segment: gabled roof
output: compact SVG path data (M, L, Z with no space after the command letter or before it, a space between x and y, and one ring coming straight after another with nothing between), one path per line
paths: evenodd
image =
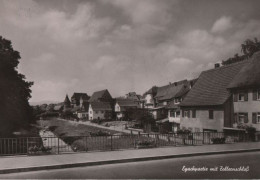
M65 105L70 105L70 101L68 97L68 95L66 95L64 102Z
M144 96L147 94L152 94L153 96L156 95L158 87L154 86L146 92L145 91Z
M245 88L256 87L260 87L260 52L256 52L249 61L247 65L243 67L234 79L229 85L228 88L232 89L237 88Z
M89 95L88 97L87 93L74 93L71 98L71 99L74 98L77 100L80 100L80 98L84 98L82 99L87 100L89 99Z
M176 82L165 86L159 87L158 87L156 96L154 97L157 98L158 101L162 100L167 100L171 99L175 97L179 97L188 92L189 90L189 82L187 80L183 80L183 81Z
M94 111L97 110L112 110L112 107L110 103L108 102L91 102L90 104L92 108Z
M124 107L137 107L138 105L134 100L130 99L116 99L116 103L117 102L119 106Z
M141 95L136 94L136 92L128 92L130 93L126 94L126 96L128 99L132 99L138 101L141 99Z
M109 99L112 100L112 97L107 89L103 90L94 92L90 99L89 98L89 102L99 101L105 98L105 99Z
M227 90L227 86L231 83L234 78L244 66L248 64L248 61L244 61L236 63L230 65L224 66L206 71L202 72L199 77L197 81L193 87L182 102L181 102L180 106L205 106L220 105L224 104L230 95L229 91Z

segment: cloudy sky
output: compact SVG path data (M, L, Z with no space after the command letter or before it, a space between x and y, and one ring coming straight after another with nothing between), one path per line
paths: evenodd
M27 79L34 82L31 103L44 100L63 101L66 93L71 96L73 92L87 92L90 96L96 90L108 89L113 97L120 96L132 91L142 94L153 85L161 86L179 80L196 78L202 71L213 67L215 63L232 56L240 51L240 44L247 38L260 37L260 1L256 0L217 0L104 0L0 0L0 35L12 41L13 47L21 53L21 62L18 69L22 73L26 75Z

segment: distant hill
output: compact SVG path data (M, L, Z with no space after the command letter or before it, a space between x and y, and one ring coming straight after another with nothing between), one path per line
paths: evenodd
M61 102L55 101L40 101L38 102L29 102L30 105L33 106L45 104L57 104Z

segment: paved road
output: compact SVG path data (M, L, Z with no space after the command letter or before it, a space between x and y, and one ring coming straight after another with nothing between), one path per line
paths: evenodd
M51 170L31 172L22 173L6 174L0 175L0 178L5 179L11 178L12 179L23 178L36 179L57 178L61 179L66 178L66 179L73 178L82 178L107 179L111 179L116 178L120 179L125 178L151 178L155 179L159 178L161 179L165 178L169 179L174 178L194 178L198 179L203 178L203 179L210 178L220 179L227 178L241 178L245 179L260 178L259 168L260 166L260 152L253 152L249 153L232 154L220 155L215 155L196 157L179 158L173 159L139 162L119 164L106 165L87 167L78 168L74 168L55 170ZM206 168L211 168L223 166L228 166L233 168L237 168L241 166L245 167L249 166L249 172L232 172L216 171L186 172L182 171L184 165L187 169L187 167Z

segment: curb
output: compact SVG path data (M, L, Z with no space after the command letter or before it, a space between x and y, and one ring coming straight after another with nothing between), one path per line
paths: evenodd
M0 170L0 174L16 173L23 172L35 171L46 170L56 169L71 168L89 166L105 165L110 164L126 163L131 162L149 161L152 160L159 160L175 158L187 157L198 156L212 155L223 154L239 153L260 151L260 149L239 149L239 150L219 151L215 151L199 153L181 154L172 155L158 156L145 157L126 159L111 160L101 161L90 162L78 163L67 164L53 165L43 166L33 167L29 167L10 169L2 169Z

